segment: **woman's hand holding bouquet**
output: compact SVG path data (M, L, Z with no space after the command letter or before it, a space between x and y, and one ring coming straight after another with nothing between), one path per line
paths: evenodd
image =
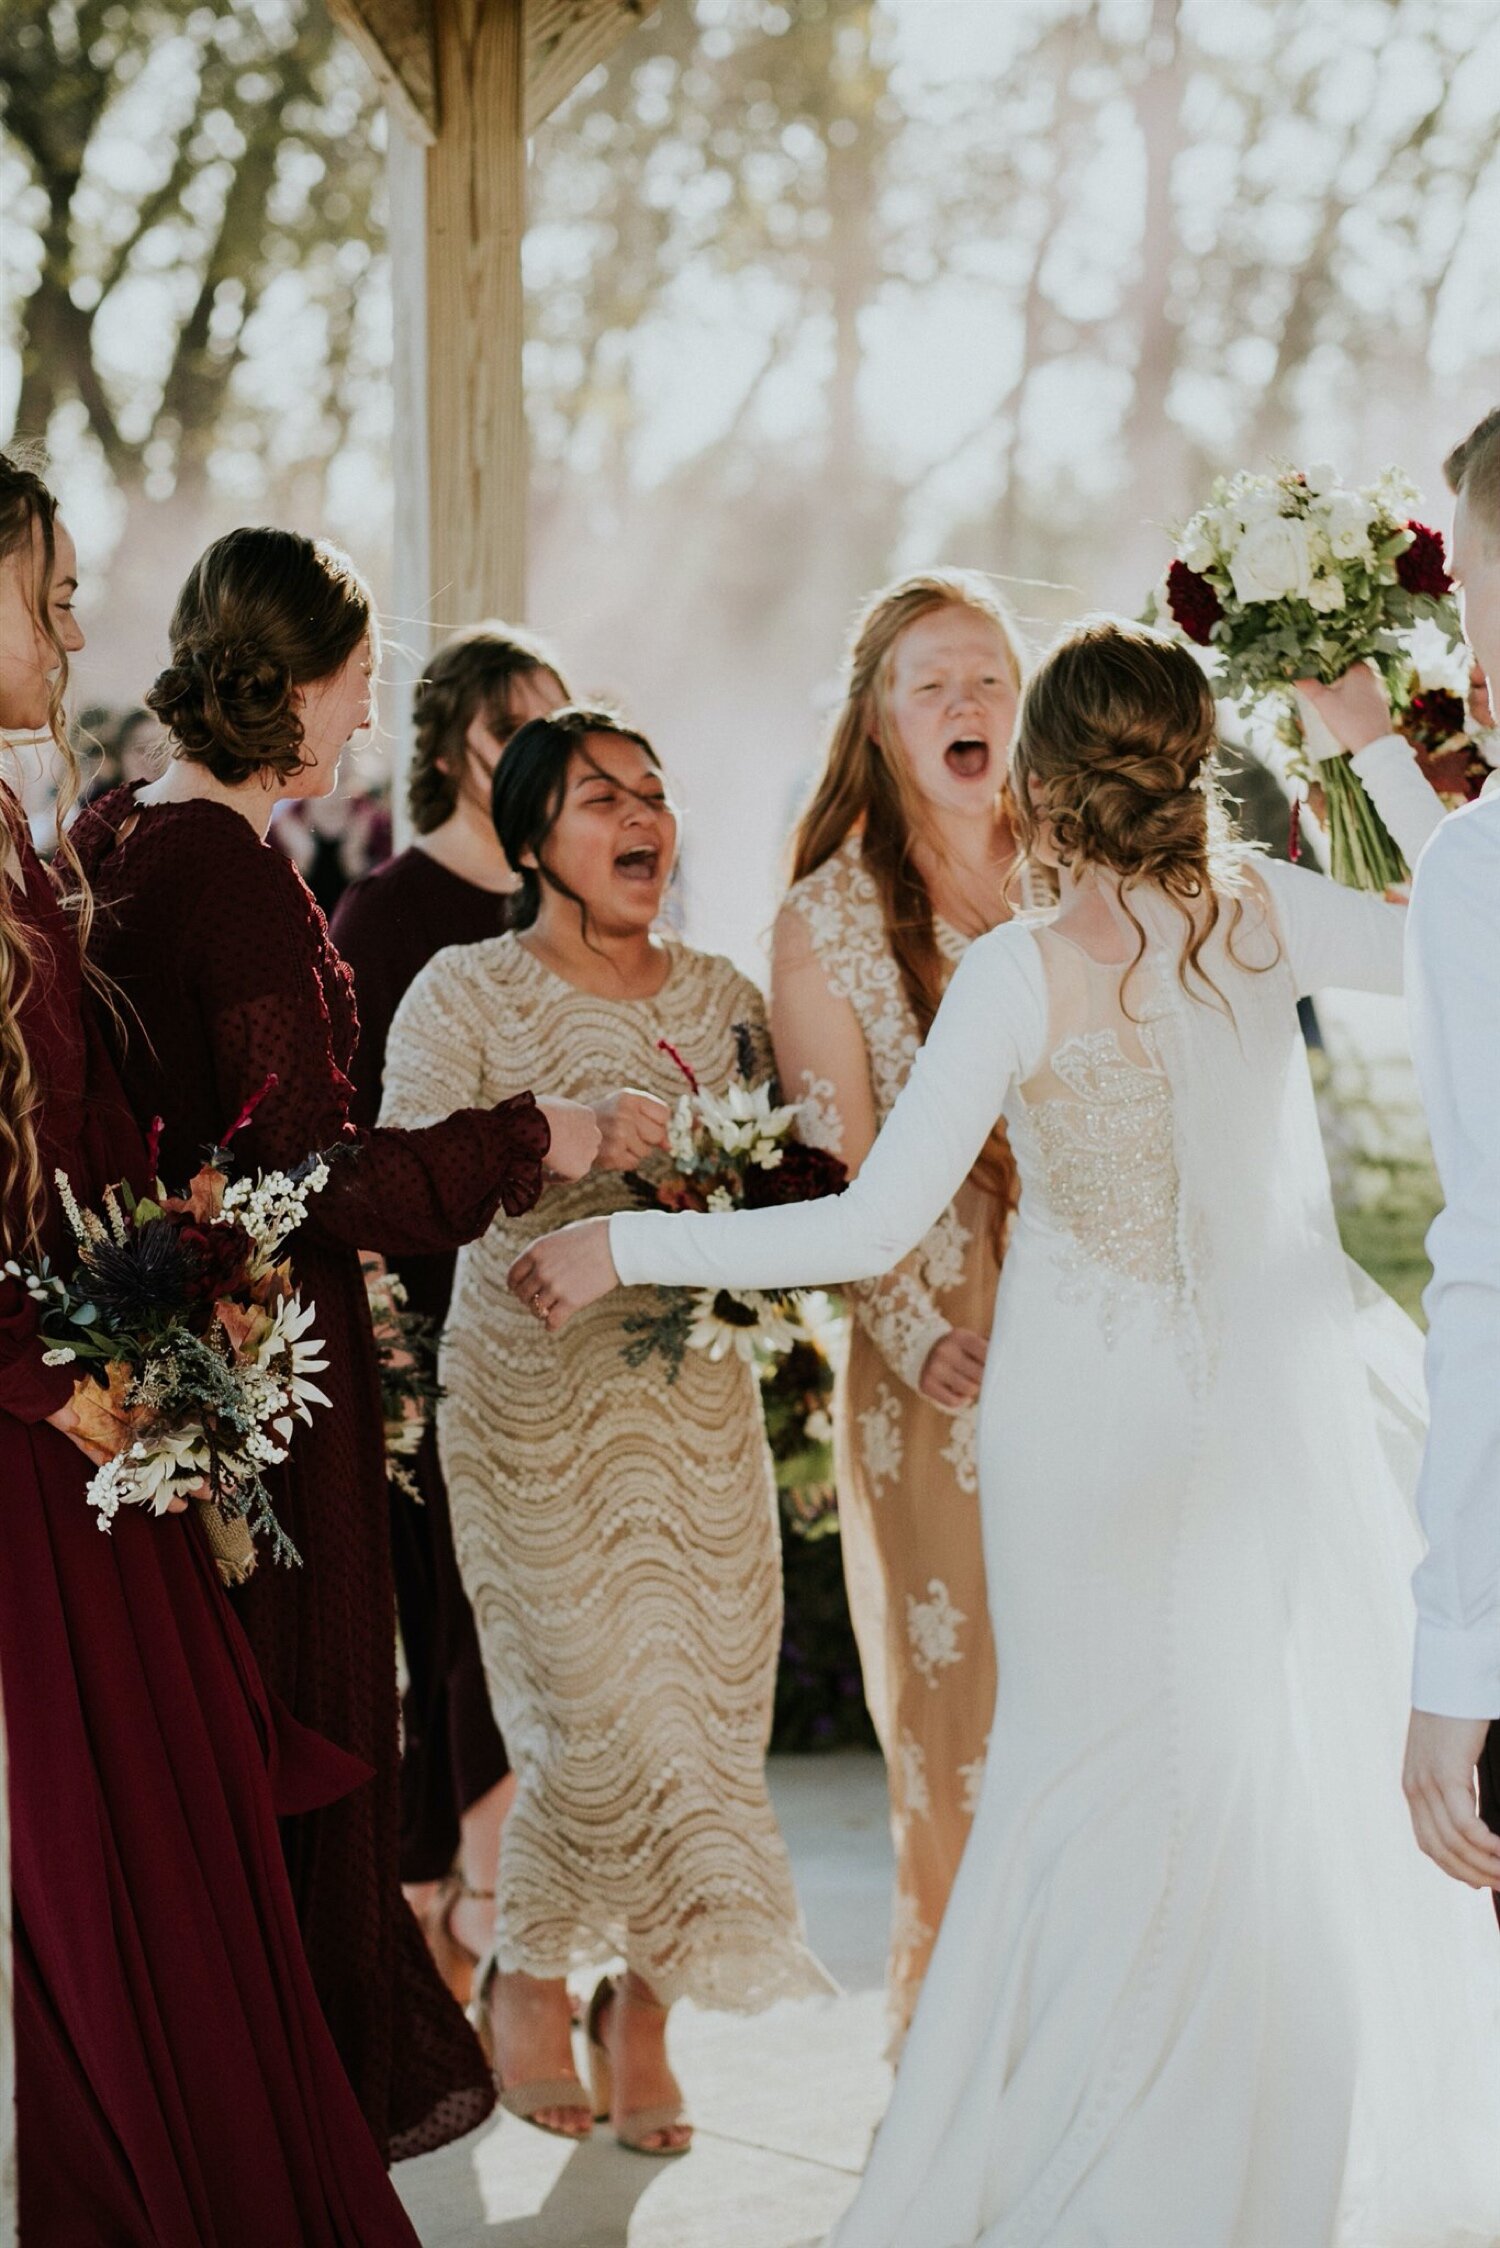
M687 1082L674 1113L654 1100L648 1124L647 1141L653 1151L665 1145L670 1164L625 1174L639 1204L657 1210L719 1212L813 1199L842 1190L848 1175L840 1160L795 1138L796 1106L777 1103L771 1084L754 1081L754 1039L746 1025L736 1029L740 1068L721 1096L708 1093L674 1048L661 1044ZM657 1290L663 1308L627 1318L626 1363L638 1367L660 1350L674 1382L690 1347L717 1359L733 1353L749 1362L759 1349L785 1350L798 1339L797 1292L665 1289ZM610 1252L607 1218L594 1218L569 1226L533 1244L512 1266L507 1284L541 1322L554 1331L619 1284ZM616 1097L619 1104L642 1103L653 1097L629 1092Z
M311 1378L327 1365L311 1329L315 1307L303 1303L282 1251L329 1173L322 1159L313 1156L293 1170L232 1179L225 1149L215 1149L182 1194L170 1194L158 1179L144 1195L123 1181L105 1190L98 1210L80 1205L64 1172L55 1177L74 1241L67 1268L6 1266L33 1300L46 1363L80 1367L71 1400L53 1419L97 1466L86 1493L106 1531L122 1505L140 1505L162 1514L198 1498L215 1519L208 1525L222 1574L237 1580L253 1568L253 1532L265 1535L279 1560L299 1559L272 1508L262 1470L286 1457L296 1422L328 1400Z

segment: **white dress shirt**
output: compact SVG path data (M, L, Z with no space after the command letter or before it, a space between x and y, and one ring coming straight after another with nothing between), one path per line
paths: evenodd
M1424 1300L1429 1320L1427 1367L1431 1427L1417 1500L1430 1548L1415 1577L1418 1621L1413 1700L1422 1711L1460 1718L1500 1717L1500 797L1491 796L1447 818L1421 860L1407 927L1407 987L1414 1057L1445 1202L1427 1240L1435 1272Z

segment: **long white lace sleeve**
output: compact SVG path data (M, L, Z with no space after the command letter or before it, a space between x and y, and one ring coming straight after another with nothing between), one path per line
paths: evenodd
M745 1288L828 1284L873 1276L895 1265L925 1234L966 1177L1002 1107L1011 1083L1032 1073L1046 1045L1046 984L1035 940L1025 928L1011 924L975 941L958 967L904 1090L855 1179L843 1194L809 1203L731 1215L618 1212L610 1218L611 1251L621 1282Z
M1406 909L1373 895L1352 891L1307 867L1260 860L1257 870L1271 892L1300 997L1325 989L1346 989L1398 996L1404 985L1403 955ZM1393 734L1370 745L1352 758L1353 767L1412 868L1444 818L1444 805L1419 770L1410 744Z
M1414 869L1419 857L1445 816L1445 806L1418 767L1411 745L1402 737L1391 733L1353 755L1350 763L1410 866Z
M1403 987L1403 949L1406 909L1373 895L1352 890L1309 867L1261 860L1255 869L1271 894L1299 997L1330 988L1399 995Z

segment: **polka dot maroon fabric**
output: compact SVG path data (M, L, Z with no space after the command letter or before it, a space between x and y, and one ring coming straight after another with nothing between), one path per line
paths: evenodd
M296 1571L263 1563L236 1601L268 1683L301 1719L376 1767L373 1785L331 1807L284 1823L284 1842L314 1981L364 2111L391 2160L423 2152L472 2128L491 2109L493 2092L475 2041L433 1967L398 1884L399 1782L393 1598L378 1370L357 1253L438 1254L482 1233L500 1208L517 1215L537 1200L549 1136L529 1093L489 1110L466 1110L428 1129L359 1131L349 1122L349 1066L358 1033L350 976L299 873L231 807L207 801L139 808L124 789L89 808L74 834L99 900L94 953L121 992L122 1074L139 1118L162 1117L161 1176L180 1184L258 1093L262 1097L232 1147L242 1169L291 1165L316 1150L334 1151L332 1174L293 1245L293 1260L330 1363L320 1382L333 1403L304 1428L273 1489L278 1512L304 1560Z

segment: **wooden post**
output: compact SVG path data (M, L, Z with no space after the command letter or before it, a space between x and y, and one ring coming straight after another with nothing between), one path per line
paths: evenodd
M439 130L427 157L426 292L431 618L438 635L491 613L519 619L525 607L527 452L522 376L523 314L521 254L525 220L525 0L434 0L432 15L437 68Z
M333 14L368 57L386 91L389 128L389 232L394 320L395 642L386 665L398 836L404 827L404 781L409 757L411 688L436 640L487 615L525 618L528 463L522 372L524 310L520 261L525 224L527 134L629 34L644 12L645 0L329 0Z
M393 544L391 562L392 620L382 664L381 724L391 741L393 811L398 845L408 841L405 799L413 736L412 717L413 691L432 649L432 596L428 404L427 261L427 148L404 131L399 111L388 106L387 195L393 319Z

